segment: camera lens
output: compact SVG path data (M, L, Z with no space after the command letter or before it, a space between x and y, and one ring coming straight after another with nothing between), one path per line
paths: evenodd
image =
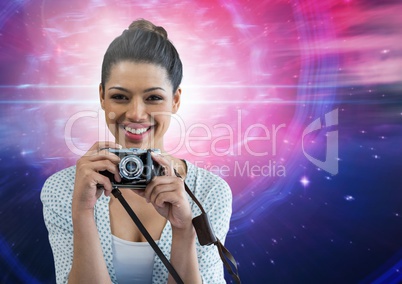
M123 178L130 179L135 179L139 177L142 174L143 170L143 163L139 157L135 155L129 155L122 158L119 165L120 170L120 174Z
M132 161L128 161L130 162L127 162L125 166L127 171L127 172L131 173L136 171L138 167L138 164Z

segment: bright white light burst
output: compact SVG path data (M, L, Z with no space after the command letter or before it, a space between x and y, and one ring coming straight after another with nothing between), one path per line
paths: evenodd
M300 183L305 187L308 186L308 185L310 182L306 176L304 176L300 179Z

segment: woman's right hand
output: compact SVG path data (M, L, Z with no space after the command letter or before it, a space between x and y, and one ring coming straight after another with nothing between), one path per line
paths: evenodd
M89 149L87 153L78 160L76 166L76 172L72 206L73 213L75 212L82 211L93 210L97 200L102 194L103 191L106 196L109 196L112 190L112 185L109 178L99 173L106 170L113 174L116 181L120 182L121 180L117 166L121 159L116 155L104 148L121 148L121 146L113 142L97 142Z

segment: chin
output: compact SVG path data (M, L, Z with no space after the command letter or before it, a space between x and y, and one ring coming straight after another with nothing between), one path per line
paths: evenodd
M126 141L126 140L122 143L118 143L121 145L125 148L136 148L145 149L156 148L158 147L153 147L152 143L148 141L140 141L136 142L132 141Z

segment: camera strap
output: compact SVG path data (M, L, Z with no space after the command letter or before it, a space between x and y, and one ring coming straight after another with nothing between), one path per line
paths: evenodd
M120 202L132 219L140 231L156 253L170 273L176 282L178 284L184 284L184 283L172 265L166 257L152 238L135 213L129 205L123 196L120 190L116 187L113 187L112 193Z
M192 222L196 232L199 242L203 246L213 244L217 246L220 257L225 267L234 280L236 284L241 284L236 261L232 255L215 235L207 214L198 200L188 187L186 183L184 182L186 192L197 205L201 211L201 215L193 218ZM176 282L178 284L182 284L183 282L177 272L152 238L137 216L124 198L120 190L115 186L112 191L113 196L118 199L145 238L166 267ZM175 171L176 177L182 178L179 174Z
M206 212L201 204L189 188L185 182L184 183L185 189L187 193L191 198L198 206L202 213L198 217L193 218L192 222L196 232L199 242L202 246L209 245L213 244L217 246L220 257L226 269L233 279L235 283L240 284L241 282L239 275L236 261L233 256L230 252L220 241L215 235L212 227L209 221L208 216ZM178 174L175 169L175 173L178 178L183 178Z

